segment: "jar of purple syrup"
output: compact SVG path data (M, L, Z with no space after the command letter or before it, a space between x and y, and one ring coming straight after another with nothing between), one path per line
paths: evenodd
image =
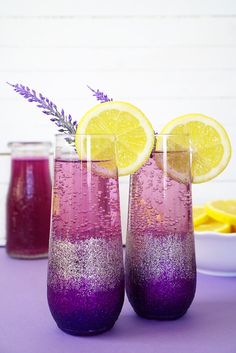
M6 212L6 237L7 239L6 248L8 255L12 257L29 259L46 257L48 253L48 245L50 225L51 191L51 181L49 165L49 158L51 146L51 142L12 142L7 145L11 151L11 175L7 197Z

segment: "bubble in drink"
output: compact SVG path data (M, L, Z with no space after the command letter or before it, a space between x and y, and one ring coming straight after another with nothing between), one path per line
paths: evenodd
M165 319L172 319L182 316L188 309L193 299L196 285L196 271L193 232L191 205L191 178L188 152L154 152L147 163L131 176L130 186L129 219L127 238L126 267L126 287L129 300L135 311L140 315L148 318ZM181 171L174 170L172 161L182 161Z

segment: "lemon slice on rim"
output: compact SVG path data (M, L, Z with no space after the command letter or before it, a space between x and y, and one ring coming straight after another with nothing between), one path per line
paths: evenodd
M231 199L233 200L217 200L210 202L206 204L206 210L208 215L214 219L219 222L232 224L232 225L236 226L236 199Z
M193 221L194 227L196 227L200 225L208 222L209 218L207 214L204 206L193 206Z
M102 135L109 134L115 135L116 139L116 160L119 175L127 175L135 172L146 162L150 155L154 145L154 131L150 122L141 110L131 104L126 102L112 101L100 104L95 106L87 112L84 115L79 122L76 132L76 138L75 142L77 151L79 153L79 135L84 134L101 135L100 143L97 139L96 146L92 152L92 158L99 160L104 160L108 150L104 148L104 137Z
M229 162L231 155L231 147L230 140L226 131L222 125L217 120L201 114L188 114L176 118L167 123L162 130L161 133L166 134L175 134L180 136L172 136L172 140L178 145L182 144L183 148L188 148L183 143L181 135L188 135L191 142L192 156L192 173L193 183L202 183L214 178L224 170Z

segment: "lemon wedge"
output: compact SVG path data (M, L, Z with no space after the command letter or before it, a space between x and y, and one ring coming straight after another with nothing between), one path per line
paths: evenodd
M207 214L204 206L193 206L193 221L194 227L196 227L207 222L209 219L208 215Z
M143 112L135 106L126 102L111 101L105 103L99 104L86 112L79 122L76 132L75 144L78 154L80 149L79 142L79 136L82 134L102 135L100 140L96 138L96 146L92 150L92 155L91 157L97 160L106 160L107 150L104 144L104 135L107 134L115 135L116 139L116 161L119 175L128 175L136 171L148 160L154 145L154 130L150 122Z
M236 226L236 202L235 198L230 200L215 200L206 204L206 211L208 215L214 219L219 222L226 223Z
M214 178L224 170L229 162L231 155L231 147L230 140L226 131L222 125L217 120L201 114L188 114L174 119L165 125L161 132L163 134L175 134L178 136L172 136L171 140L175 142L177 146L182 146L185 151L188 147L185 142L186 139L181 138L184 135L188 135L191 143L192 157L192 178L193 183L200 183L205 182Z
M228 224L224 224L220 222L218 222L214 220L209 220L207 223L198 225L194 228L196 232L212 232L229 233L231 230L231 226Z

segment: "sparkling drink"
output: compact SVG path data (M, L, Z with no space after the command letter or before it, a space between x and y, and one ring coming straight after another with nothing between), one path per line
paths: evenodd
M13 257L24 258L34 258L47 256L50 225L51 191L51 182L49 168L49 161L47 155L50 145L43 143L26 143L22 144L15 144L12 148L18 151L13 153L11 179L8 192L7 201L7 243L6 248L9 255Z
M119 315L123 304L124 296L124 277L122 251L118 180L116 170L114 175L110 175L114 169L113 161L100 161L80 160L72 154L73 158L66 156L57 157L55 161L52 218L48 274L48 301L51 312L59 328L68 333L76 335L90 335L100 333L109 329L113 326Z
M167 147L164 151L153 152L147 163L131 176L130 187L129 216L127 239L126 268L126 285L128 298L136 313L144 317L152 319L175 319L183 315L189 307L194 297L196 284L196 270L194 244L192 220L192 209L190 165L188 151L169 151Z

